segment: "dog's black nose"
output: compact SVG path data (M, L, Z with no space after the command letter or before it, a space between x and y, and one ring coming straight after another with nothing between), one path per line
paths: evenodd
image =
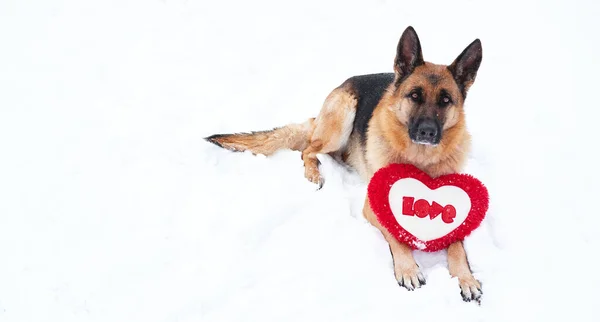
M430 119L425 119L420 122L417 127L415 135L415 140L417 143L421 143L438 144L440 139L438 133L439 135L438 127L435 121Z

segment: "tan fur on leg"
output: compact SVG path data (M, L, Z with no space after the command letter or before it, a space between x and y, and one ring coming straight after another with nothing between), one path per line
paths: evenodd
M409 290L413 290L420 287L425 284L425 279L420 270L412 254L412 250L407 245L399 243L378 221L369 204L368 196L367 196L363 209L363 214L370 223L381 231L384 237L389 244L390 250L392 254L394 266L394 273L399 285L404 287Z
M463 300L468 301L474 300L479 302L482 294L480 282L475 279L471 272L465 250L462 242L458 241L450 245L448 249L448 265L451 276L458 278Z
M312 134L310 138L308 147L302 153L302 157L305 167L305 175L308 180L319 185L321 187L324 181L319 172L317 154L323 154L337 151L346 145L350 136L356 111L356 100L353 95L342 88L337 88L328 96L319 114L315 120Z

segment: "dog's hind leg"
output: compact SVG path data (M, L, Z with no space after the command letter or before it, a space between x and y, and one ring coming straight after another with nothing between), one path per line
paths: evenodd
M319 172L317 154L324 154L336 152L345 147L352 132L357 103L355 96L343 85L330 92L318 116L301 124L291 124L271 130L246 133L220 134L214 135L204 138L208 141L231 151L250 151L255 154L270 155L281 149L288 149L302 151L302 158L305 168L305 177L310 181L319 185L319 189L323 184L323 179Z
M322 187L324 180L320 174L317 154L321 153L323 154L335 152L346 146L353 128L354 119L356 114L357 101L354 95L343 87L339 87L332 91L326 99L320 113L314 121L312 133L309 140L308 145L302 152L302 158L304 162L305 170L305 177L310 181Z

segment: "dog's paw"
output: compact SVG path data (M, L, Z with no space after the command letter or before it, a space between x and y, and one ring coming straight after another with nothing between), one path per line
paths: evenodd
M395 268L395 275L399 285L405 288L410 291L420 287L426 284L426 281L423 275L420 271L417 265L413 267L409 268L401 268L399 267Z
M318 190L321 189L324 183L324 179L323 178L320 174L318 167L305 167L305 177L311 182L317 185L318 185Z
M464 277L460 277L458 278L461 291L461 295L464 301L467 302L475 301L480 305L482 295L483 293L481 289L481 283L477 280L471 275Z

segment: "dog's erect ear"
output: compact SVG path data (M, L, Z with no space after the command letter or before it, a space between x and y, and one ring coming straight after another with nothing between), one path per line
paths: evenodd
M397 47L397 52L394 64L394 69L399 81L405 78L412 73L417 66L424 64L420 41L415 31L411 25L404 30Z
M482 60L482 46L480 40L476 39L462 52L448 68L452 74L464 97L465 97L468 90L475 80L478 69Z

